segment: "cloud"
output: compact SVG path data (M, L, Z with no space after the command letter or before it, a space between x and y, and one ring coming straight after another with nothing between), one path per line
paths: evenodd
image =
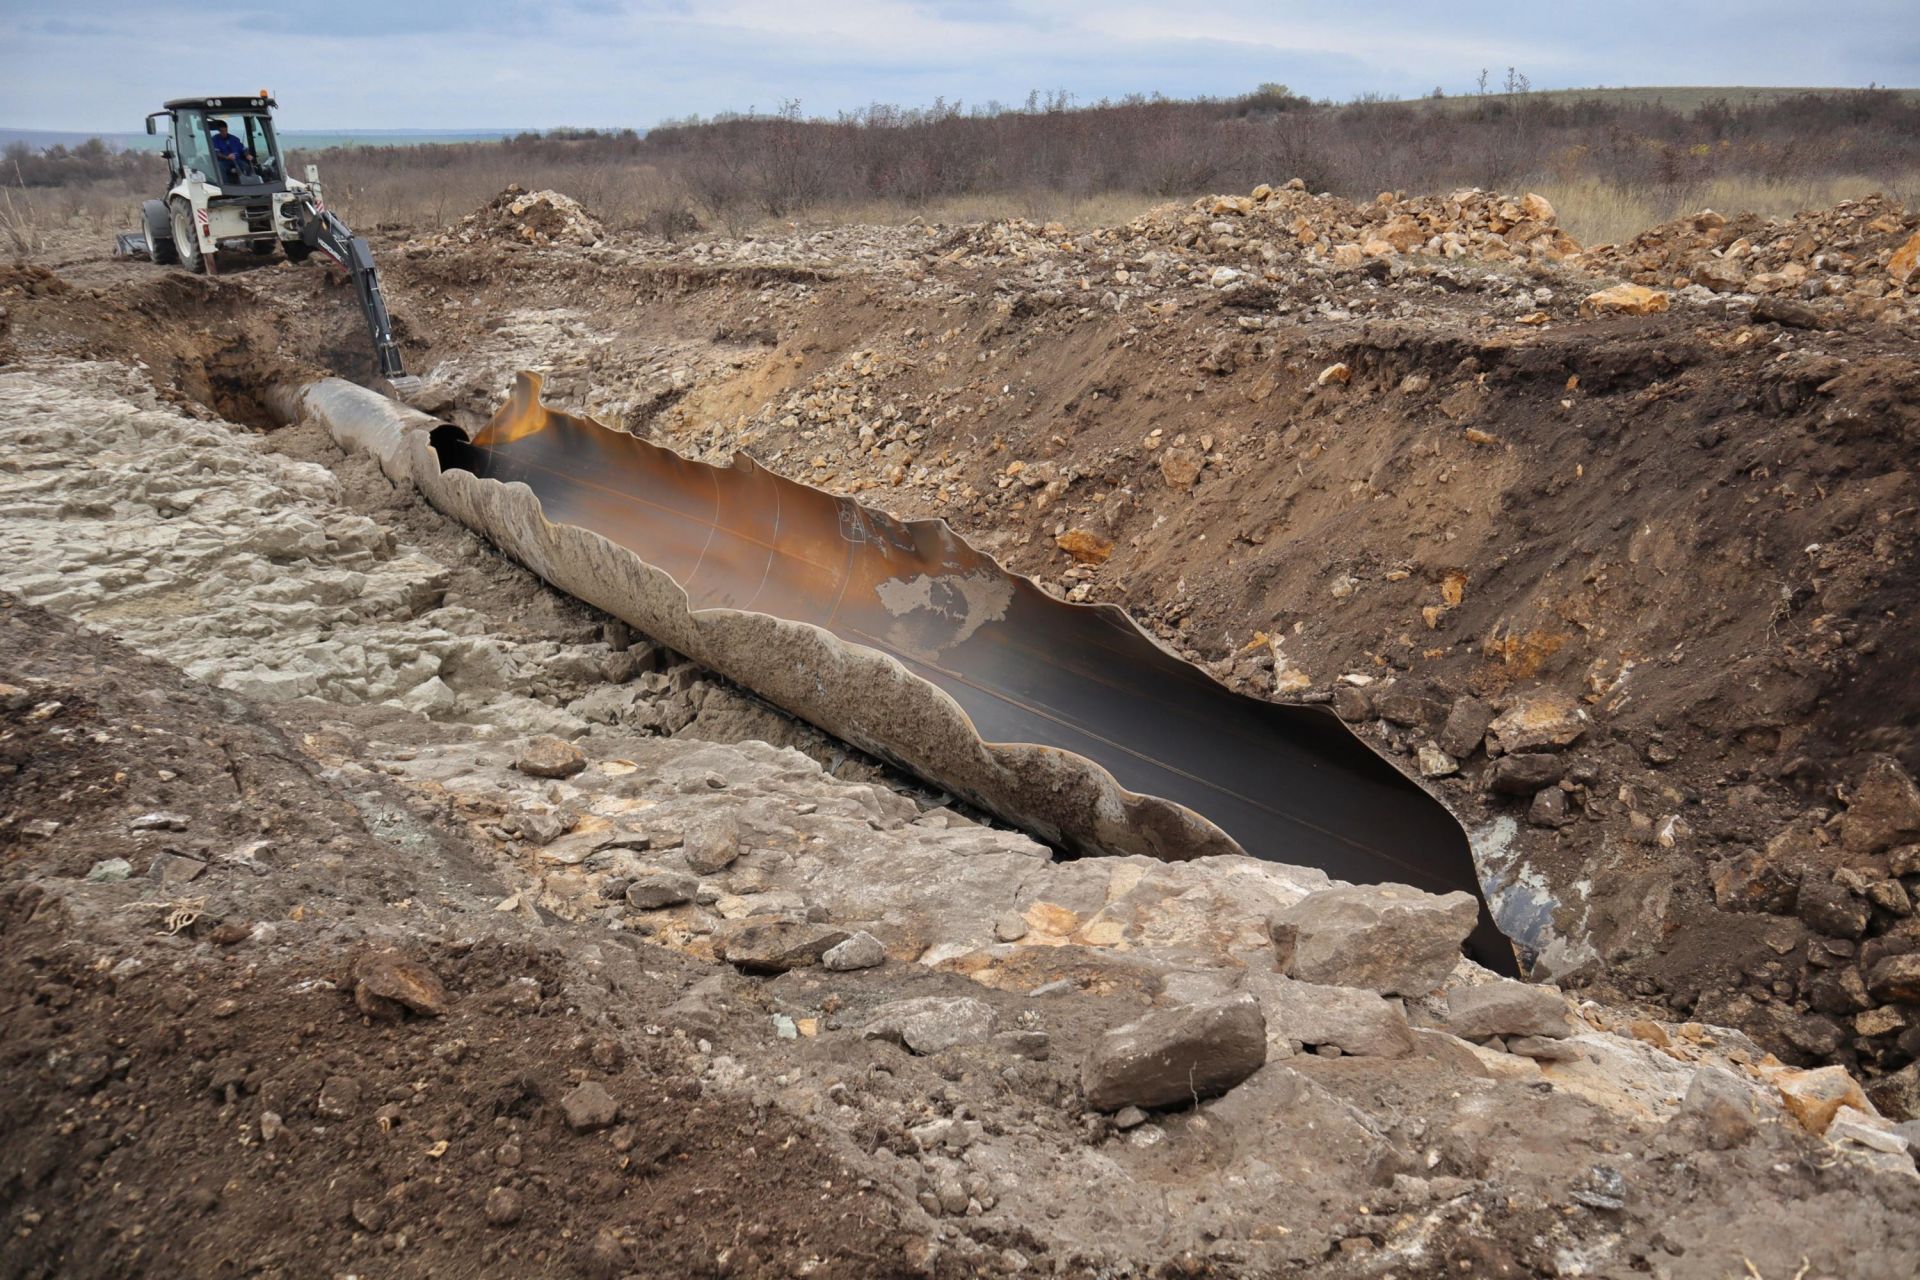
M75 19L70 2L10 0L9 38L0 49L0 125L122 132L168 96L274 88L288 128L333 129L649 125L665 118L799 102L823 115L873 102L1023 101L1029 90L1066 90L1083 102L1135 93L1234 95L1271 80L1318 97L1468 90L1480 68L1520 67L1538 87L1664 83L1809 84L1920 83L1920 45L1909 0L1830 0L1813 22L1802 0L1614 0L1577 7L1377 0L1363 9L1302 0L1213 0L1205 6L1159 0L702 0L338 0L305 8L238 0L211 14L206 8L100 0Z

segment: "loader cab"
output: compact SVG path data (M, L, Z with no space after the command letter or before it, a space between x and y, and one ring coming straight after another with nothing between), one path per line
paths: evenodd
M184 180L191 173L198 173L205 181L232 194L268 194L286 191L284 162L270 113L275 101L263 93L258 96L184 99L167 102L165 110L147 117L148 133L168 137L163 152L169 164L170 186ZM214 144L216 122L225 122L229 132L251 154L251 158L229 159L217 155Z

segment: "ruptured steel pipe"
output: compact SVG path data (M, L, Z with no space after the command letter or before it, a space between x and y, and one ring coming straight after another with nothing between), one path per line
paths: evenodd
M1481 923L1469 945L1482 964L1512 974L1516 957L1488 914L1465 833L1449 812L1322 708L1272 703L1235 692L1163 648L1116 606L1062 603L969 545L943 521L906 521L769 472L742 453L720 468L541 404L537 375L521 374L509 401L475 437L341 379L274 391L268 403L285 418L316 415L343 447L370 452L386 471L552 584L740 683L779 707L1070 852L1184 859L1234 852L1322 870L1345 881L1406 883L1431 892L1466 891L1482 902Z

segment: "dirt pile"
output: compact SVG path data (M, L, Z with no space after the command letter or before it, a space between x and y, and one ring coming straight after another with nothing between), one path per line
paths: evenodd
M1875 196L1781 220L1747 214L1730 218L1710 210L1650 229L1623 246L1597 246L1587 257L1592 264L1643 285L1677 289L1695 286L1721 294L1751 294L1763 298L1758 315L1808 327L1848 314L1869 319L1910 317L1920 305L1920 215L1885 197Z
M1019 219L987 224L965 233L967 244L979 253L1026 255L1050 252L1097 252L1106 247L1167 248L1196 263L1237 263L1207 273L1208 282L1219 288L1245 282L1244 278L1278 280L1297 262L1349 268L1412 254L1487 262L1557 262L1579 252L1579 245L1559 227L1553 206L1539 195L1509 196L1472 189L1440 197L1401 197L1388 192L1362 205L1327 194L1310 194L1298 178L1276 188L1263 184L1247 196L1221 195L1201 198L1188 206L1169 205L1148 213L1123 226L1074 236L1058 223L1041 225ZM1128 283L1133 270L1123 265L1113 268L1119 283Z
M553 190L528 191L513 183L492 200L428 243L442 244L521 244L533 246L567 245L590 248L606 237L605 227L574 198Z

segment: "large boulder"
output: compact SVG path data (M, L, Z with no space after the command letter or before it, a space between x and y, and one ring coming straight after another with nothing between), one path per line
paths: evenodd
M1496 979L1485 984L1455 986L1447 992L1447 1030L1464 1039L1475 1040L1496 1036L1530 1036L1561 1039L1573 1033L1564 997L1555 990L1509 979Z
M1276 1034L1308 1048L1330 1047L1355 1056L1403 1057L1411 1053L1416 1043L1400 1006L1371 991L1280 978L1262 990Z
M827 951L848 938L847 930L804 922L779 920L747 921L728 935L722 945L724 958L741 970L749 972L777 973L815 965Z
M1112 1112L1127 1106L1168 1107L1222 1094L1257 1071L1266 1060L1266 1021L1257 999L1244 993L1217 1000L1155 1011L1104 1034L1083 1063L1082 1082L1089 1107Z
M1356 987L1387 994L1416 995L1433 991L1444 983L1461 957L1461 947L1479 917L1477 900L1462 891L1437 896L1402 885L1339 886L1311 894L1274 914L1268 923L1279 966L1289 976L1310 982Z

